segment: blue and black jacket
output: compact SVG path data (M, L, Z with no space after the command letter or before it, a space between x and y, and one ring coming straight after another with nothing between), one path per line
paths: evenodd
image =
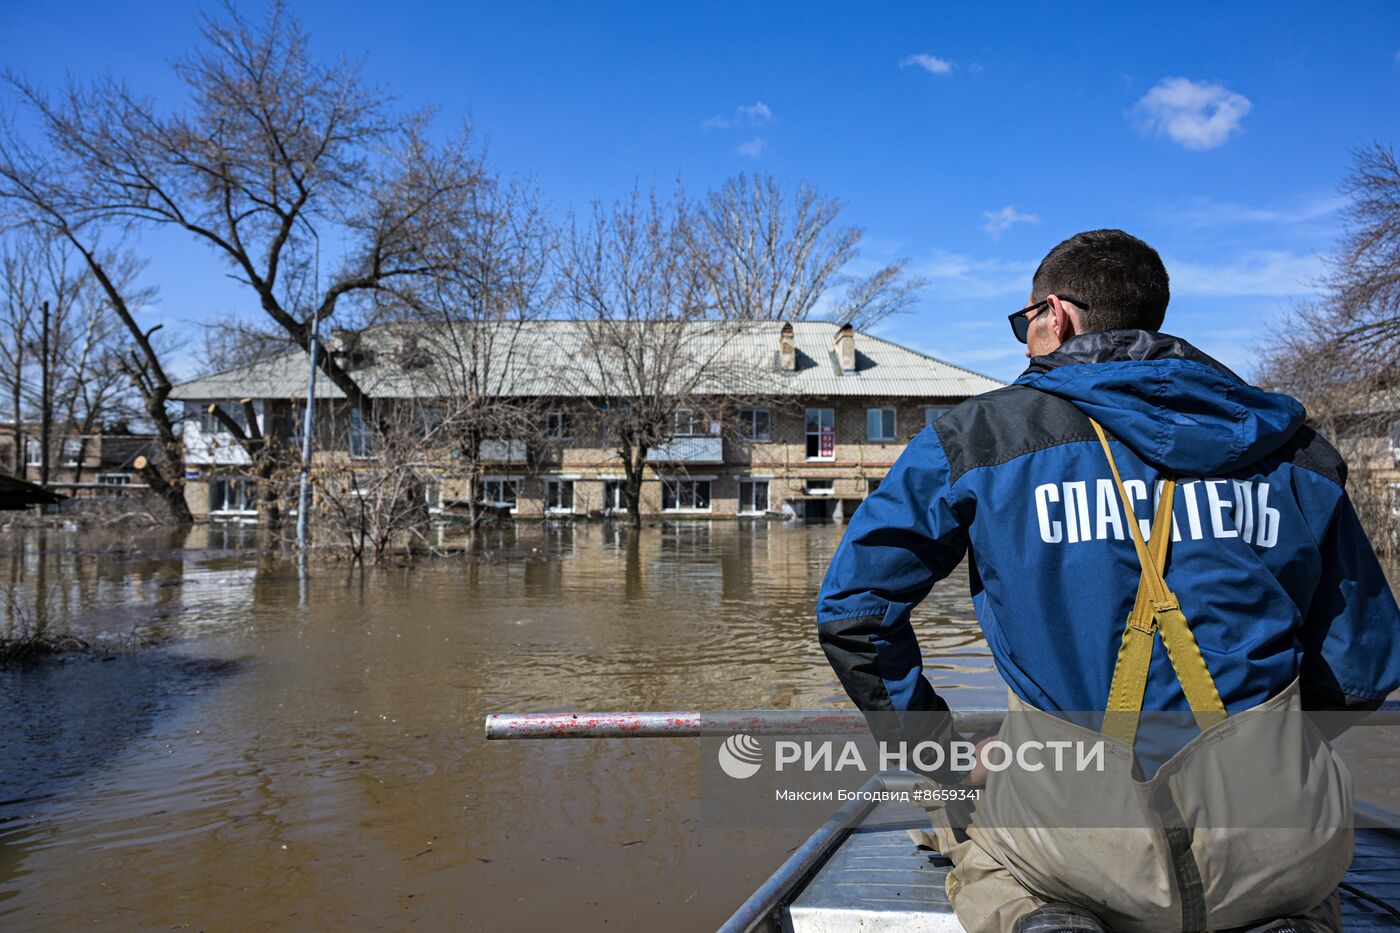
M999 672L1020 699L1045 711L1103 711L1140 569L1106 460L1089 420L1091 415L1114 437L1114 455L1145 533L1153 514L1156 482L1164 470L1178 477L1167 582L1176 593L1229 713L1258 705L1299 677L1306 709L1373 709L1400 684L1400 611L1345 490L1346 467L1333 446L1307 426L1298 401L1253 387L1178 337L1148 331L1122 330L1074 336L1053 354L1036 358L1013 385L967 400L914 438L875 492L858 508L826 573L817 604L820 642L852 700L866 712L916 713L948 709L927 680L909 612L967 555L974 609ZM1150 664L1144 711L1185 711L1189 707L1159 638Z

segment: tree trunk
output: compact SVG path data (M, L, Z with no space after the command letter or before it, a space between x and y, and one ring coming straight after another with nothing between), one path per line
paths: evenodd
M647 444L637 444L631 451L623 450L625 478L625 492L627 501L628 523L633 529L640 529L642 525L640 502L647 452Z
M78 449L73 470L72 482L75 484L74 489L76 495L77 484L82 482L84 463L88 447L90 427L83 426L78 437Z
M183 476L177 482L165 474L171 458L167 452L153 460L142 463L145 458L138 458L138 472L151 491L164 501L169 511L172 521L178 524L191 524L193 519L184 496L184 487Z

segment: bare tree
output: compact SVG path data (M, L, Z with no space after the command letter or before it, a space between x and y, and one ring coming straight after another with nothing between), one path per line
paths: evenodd
M78 184L65 190L80 221L181 229L206 245L255 293L262 311L298 346L309 352L316 320L326 320L357 301L363 310L390 293L412 290L452 265L451 231L460 226L481 167L466 132L441 147L428 143L425 113L395 113L384 94L365 85L353 63L322 64L311 56L306 34L278 1L263 22L251 22L227 4L222 20L205 20L202 47L175 67L188 95L184 107L166 115L114 79L83 87L72 85L56 100L18 78L10 78L56 150L75 166ZM318 365L348 400L368 416L372 402L334 354L317 352ZM318 229L336 233L345 245L334 272L321 284L317 271Z
M555 234L541 207L537 190L521 184L505 184L493 179L474 190L465 226L455 232L461 243L452 270L437 277L433 289L410 307L406 318L414 324L412 343L401 354L400 365L412 366L414 353L422 357L415 384L438 402L436 431L440 444L451 448L456 468L466 479L470 526L476 526L482 517L484 469L493 456L492 446L527 445L540 437L542 401L526 389L532 375L530 355L541 350L539 330L529 326L551 307L557 287L549 271L555 247Z
M106 302L83 261L67 241L57 237L45 243L43 253L46 261L45 292L52 306L42 322L40 366L47 384L38 403L42 425L59 426L66 433L60 448L66 462L71 455L74 483L82 483L84 462L91 437L109 417L122 413L130 386L121 369L123 345L118 321L107 311Z
M677 413L706 424L718 422L735 379L745 375L745 367L735 364L726 349L739 332L730 322L714 320L706 311L706 273L693 247L690 209L681 193L666 202L634 192L608 210L596 204L589 222L573 224L565 246L563 284L577 326L569 343L557 349L577 396L592 400L598 409L598 423L606 442L614 446L624 473L623 490L630 523L639 528L641 492L650 453L676 435Z
M173 522L189 523L192 519L183 494L183 455L178 430L166 407L172 384L162 361L161 324L145 327L136 317L136 310L154 300L154 292L135 283L144 265L133 253L103 246L100 219L83 208L84 181L73 160L64 158L58 151L42 152L28 145L12 126L0 127L0 196L20 223L35 226L51 238L65 241L78 253L111 312L119 319L129 342L117 365L141 395L144 418L155 428L158 438L158 455L141 468L142 478L166 507Z
M49 483L56 428L62 441L56 446L73 465L75 482L80 482L89 439L110 418L124 414L128 387L120 368L121 341L118 329L84 263L66 240L53 238L32 227L19 227L7 233L0 257L6 299L0 345L12 409L16 414L13 427L16 475L23 475L26 448L31 440L39 447L40 483ZM34 413L39 423L39 439L24 437L23 424L25 410Z
M907 260L884 265L865 275L855 275L864 232L860 227L840 225L841 202L822 195L806 180L787 190L770 176L738 175L711 192L700 202L690 229L692 247L702 259L707 298L715 315L728 320L799 321L817 315L865 329L890 315L908 310L926 281L906 275Z
M424 545L431 517L424 491L431 481L431 451L435 441L431 424L424 419L416 402L393 404L377 403L393 413L363 423L363 434L352 438L347 430L333 431L336 444L352 451L351 459L333 458L315 463L312 473L317 509L317 523L356 563L371 555L379 563L397 546L407 551L415 544ZM338 413L348 415L352 407L342 402ZM334 423L343 428L349 424L349 418L337 418Z
M3 278L3 337L0 341L0 361L3 365L9 403L11 407L13 444L11 468L15 476L24 477L25 471L27 440L24 431L24 410L26 399L31 393L27 379L27 370L31 363L28 353L32 340L33 323L39 308L41 285L41 266L37 238L23 235L24 231L18 231L16 235L6 236L0 256L0 274Z
M1378 142L1354 151L1352 168L1341 189L1350 201L1344 213L1344 233L1337 252L1329 258L1319 297L1293 307L1286 327L1273 328L1271 345L1261 348L1260 382L1295 395L1307 405L1310 421L1332 438L1349 462L1348 490L1378 549L1400 552L1395 496L1387 481L1398 461L1393 452L1400 448L1400 326L1394 311L1400 303L1400 166L1391 147Z

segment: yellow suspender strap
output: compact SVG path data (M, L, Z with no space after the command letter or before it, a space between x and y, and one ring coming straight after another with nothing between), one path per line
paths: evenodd
M1105 712L1103 733L1132 745L1136 735L1156 632L1160 631L1170 659L1199 728L1204 729L1226 717L1224 705L1177 599L1167 586L1163 576L1172 532L1172 510L1176 485L1174 478L1164 477L1160 496L1151 529L1151 549L1145 541L1110 448L1106 432L1096 421L1090 419L1110 466L1141 567L1141 574L1135 603L1127 621Z

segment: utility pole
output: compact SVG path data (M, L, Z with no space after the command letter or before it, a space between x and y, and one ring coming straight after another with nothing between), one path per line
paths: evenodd
M309 476L313 445L315 386L317 375L317 356L319 344L320 305L319 278L319 236L313 227L302 218L315 243L315 266L313 280L312 331L310 339L307 396L304 415L298 502L297 525L298 564L300 577L304 579L307 573L309 492Z
M41 415L40 486L48 487L50 478L50 453L53 401L52 397L50 345L50 303L46 300L42 303L41 322Z

